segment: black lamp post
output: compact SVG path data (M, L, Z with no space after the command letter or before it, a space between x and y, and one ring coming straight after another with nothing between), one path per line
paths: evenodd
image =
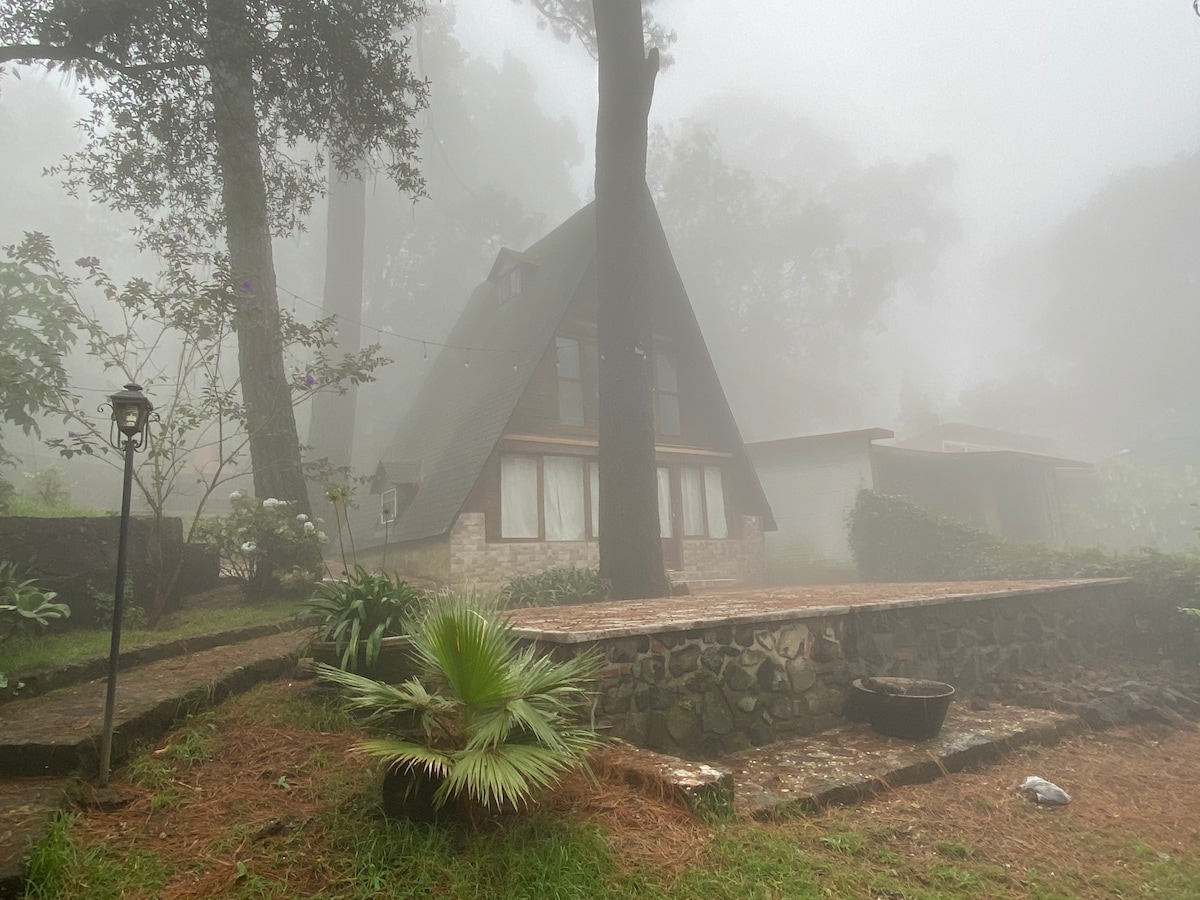
M100 758L99 786L104 787L108 784L110 769L113 724L124 598L127 539L130 514L134 451L145 446L148 436L147 428L153 407L149 399L143 394L139 385L130 383L123 390L111 395L112 418L111 445L124 452L124 477L111 636L106 698Z

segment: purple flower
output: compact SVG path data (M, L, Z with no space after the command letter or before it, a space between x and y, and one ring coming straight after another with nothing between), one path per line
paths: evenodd
M304 383L307 388L311 389L316 383L316 379L311 371L306 374L304 379Z
M82 257L75 261L76 265L83 268L95 268L100 266L100 260L94 256Z
M246 279L241 282L241 287L243 291L249 293L252 289L252 285L250 280Z
M275 377L273 373L268 373L267 378L270 381L274 381Z
M180 243L184 241L184 236L180 233L174 233L171 238L176 242Z
M67 434L68 438L73 438L77 437L77 436L76 432L72 431L68 431Z

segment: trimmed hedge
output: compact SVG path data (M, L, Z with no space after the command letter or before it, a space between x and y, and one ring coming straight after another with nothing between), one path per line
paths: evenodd
M1046 545L1010 542L924 508L903 497L888 495L861 489L849 517L850 545L860 577L873 582L1010 580L1131 577L1145 612L1139 625L1156 636L1165 653L1195 659L1198 648L1195 630L1180 618L1179 608L1200 606L1200 552L1168 553L1147 549L1121 554L1097 548L1053 548Z

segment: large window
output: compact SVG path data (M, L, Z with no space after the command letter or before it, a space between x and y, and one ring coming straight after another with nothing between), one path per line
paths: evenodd
M721 468L683 466L678 468L678 497L682 536L722 539L729 537ZM668 470L659 468L660 531L664 537L672 537L669 522L663 523L664 489L664 473Z
M555 541L582 541L598 536L598 512L599 468L596 463L572 456L506 456L501 456L500 515L500 538Z
M558 390L558 420L561 424L574 426L595 425L598 420L598 360L595 342L558 336L555 345L555 359Z

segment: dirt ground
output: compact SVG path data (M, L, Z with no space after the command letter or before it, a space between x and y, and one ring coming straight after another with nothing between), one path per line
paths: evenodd
M1054 747L1024 747L1002 762L950 775L930 784L898 788L854 807L829 809L817 815L772 824L743 823L718 827L775 830L794 836L803 850L827 852L828 834L852 831L878 836L910 872L943 861L948 845L1014 873L1015 883L1032 867L1044 874L1070 870L1099 881L1123 869L1131 846L1166 860L1176 856L1193 859L1200 842L1200 732L1191 726L1139 725L1077 735ZM319 864L326 836L313 824L321 812L345 803L364 786L360 775L369 764L351 750L360 735L350 732L322 733L284 723L263 724L255 714L238 712L236 699L223 714L206 757L181 767L177 762L161 784L118 782L134 798L132 804L113 812L91 811L77 823L75 833L84 840L154 852L180 873L159 896L222 896L236 876L231 859L243 859L263 876L272 873L271 836L290 832L314 863L302 877L290 866L289 884L297 897L321 890L326 875ZM662 798L630 788L621 777L618 757L596 759L597 781L572 776L541 805L596 823L608 832L615 856L623 865L652 867L666 877L702 862L717 830ZM1042 775L1070 792L1074 802L1063 808L1037 807L1014 790L1027 775ZM297 683L280 682L264 687L255 704L268 706L309 688ZM181 745L177 734L147 758L178 759Z

